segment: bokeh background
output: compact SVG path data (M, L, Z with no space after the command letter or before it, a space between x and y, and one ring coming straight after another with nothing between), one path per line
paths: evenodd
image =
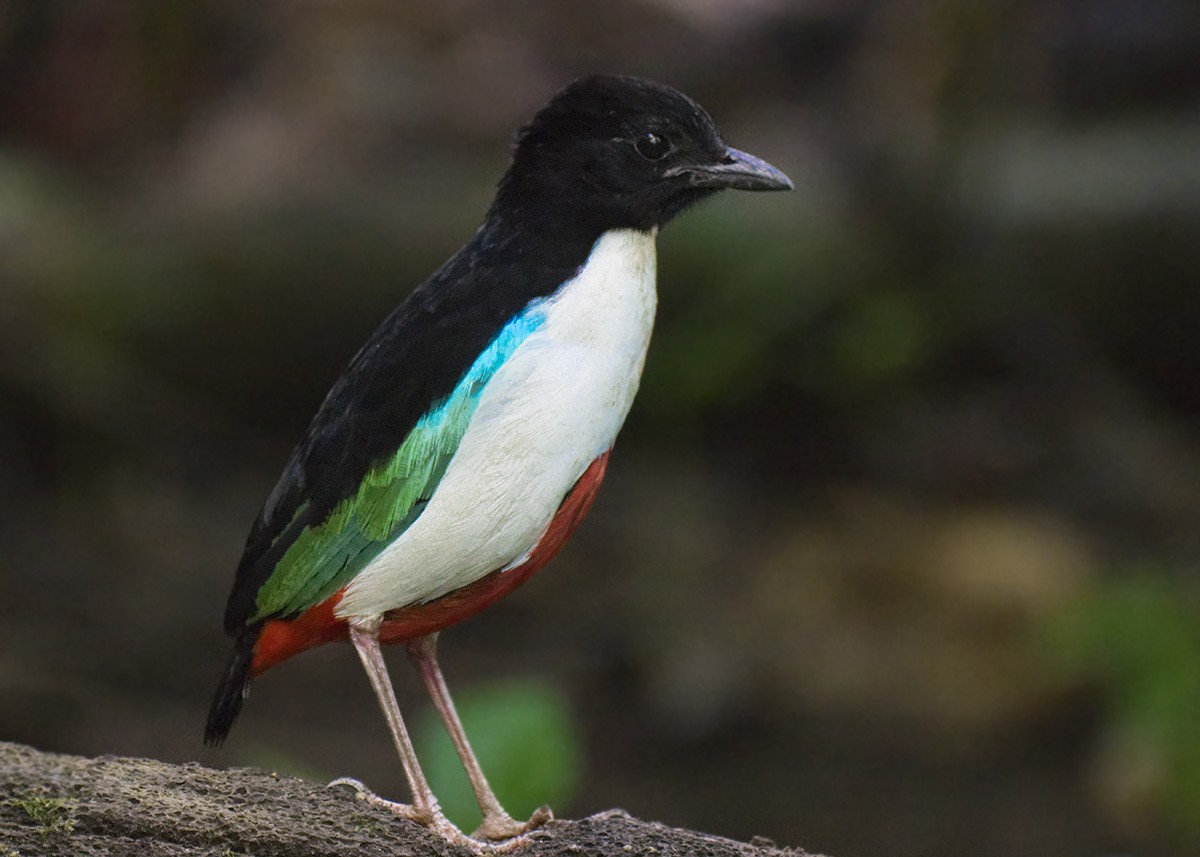
M320 779L350 773L402 798L401 775L357 659L341 645L311 652L261 678L226 749L201 747L202 718L227 650L219 616L246 530L323 393L376 323L475 229L506 161L511 134L555 89L588 70L639 74L674 84L708 106L732 143L776 163L797 181L793 195L725 195L670 226L660 238L660 321L641 392L591 519L558 562L502 605L443 636L443 662L503 793L516 808L550 798L565 815L611 808L741 838L756 834L838 856L1195 855L1200 844L1200 76L1200 6L1193 1L763 0L151 2L8 0L0 4L0 737L59 751L268 766ZM392 671L432 768L445 768L416 679L396 651Z

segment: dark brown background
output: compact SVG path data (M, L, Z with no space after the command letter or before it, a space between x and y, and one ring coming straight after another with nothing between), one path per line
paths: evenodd
M263 678L225 751L200 747L201 720L226 648L218 618L246 528L321 395L374 324L475 228L504 164L510 131L568 79L597 69L647 75L679 86L711 109L730 142L774 162L797 181L791 196L726 195L669 227L660 239L660 322L644 383L595 511L569 551L513 599L443 637L444 662L456 689L503 677L541 677L565 692L584 738L583 788L568 814L619 805L639 815L744 838L756 833L838 856L1194 854L1200 805L1200 643L1193 632L1200 542L1200 289L1200 7L1190 0L793 2L752 0L573 2L27 2L0 6L0 737L52 750L278 766L320 778L350 772L394 793L399 771L355 659L341 646L310 653ZM399 656L394 669L408 710L424 705Z

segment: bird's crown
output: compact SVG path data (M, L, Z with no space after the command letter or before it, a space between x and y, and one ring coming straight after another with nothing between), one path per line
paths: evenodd
M538 213L560 222L565 218L585 222L594 229L627 228L647 229L664 223L688 205L724 187L740 186L727 180L702 179L700 171L729 164L729 151L709 114L689 97L663 84L630 77L597 74L577 80L556 94L517 134L511 166L501 182L493 213L519 212L526 218Z

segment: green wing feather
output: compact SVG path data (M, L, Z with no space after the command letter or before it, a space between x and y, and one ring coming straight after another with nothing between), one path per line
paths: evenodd
M420 419L394 454L370 467L356 493L339 503L319 525L305 527L283 554L256 597L253 622L270 617L295 615L326 599L351 580L419 517L446 471L473 416L484 388L510 355L544 321L544 314L536 303L506 325L466 373L449 396L438 403ZM297 518L306 508L301 505Z

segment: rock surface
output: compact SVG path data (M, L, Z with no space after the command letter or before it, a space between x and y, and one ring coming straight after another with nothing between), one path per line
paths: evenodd
M264 857L405 857L409 855L470 855L471 850L450 844L425 829L357 799L350 790L324 786L255 769L216 770L193 764L178 766L150 760L112 757L88 758L45 753L20 745L0 742L0 856L13 857L40 855L127 857L232 857L249 854ZM622 855L718 857L808 857L804 851L779 848L767 841L749 844L633 818L617 809L579 820L557 820L530 835L527 842L503 852L525 855Z

